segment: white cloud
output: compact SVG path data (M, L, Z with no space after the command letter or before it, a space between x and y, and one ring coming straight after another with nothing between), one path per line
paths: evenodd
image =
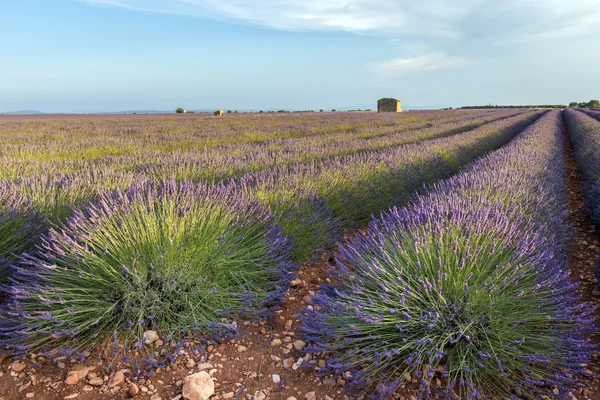
M473 7L485 0L380 0L376 2L369 0L79 0L87 3L108 5L148 11L173 13L241 22L277 29L295 31L320 30L334 30L358 33L369 33L387 36L411 35L426 37L445 37L455 38L460 36L459 21L468 15Z
M372 72L379 78L384 78L397 77L416 72L437 70L453 68L468 65L471 61L464 57L447 55L443 53L436 53L421 56L405 58L397 58L382 62L368 65Z
M487 11L491 14L510 21L512 19L519 22L512 25L503 36L498 38L500 43L509 44L520 42L526 42L564 38L583 37L600 30L600 4L595 0L508 0L491 5Z
M527 33L528 38L551 38L582 35L591 29L596 30L600 22L600 6L597 0L434 0L318 0L75 0L93 4L115 6L148 11L172 13L211 18L249 24L290 31L331 30L375 34L391 37L399 37L405 35L428 38L461 38L465 30L463 26L467 18L498 16L498 21L518 21L519 25L510 27L503 39L517 38Z

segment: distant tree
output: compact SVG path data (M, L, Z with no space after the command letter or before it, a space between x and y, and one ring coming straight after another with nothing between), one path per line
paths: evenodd
M227 113L233 113L233 111L231 110L227 110Z
M600 101L598 100L591 100L591 101L587 103L587 108L600 108Z
M237 109L236 111L235 109L234 113L238 113Z
M336 109L333 109L330 111L335 112L336 112Z
M182 108L180 107L176 109L176 113L184 113L185 110Z
M264 111L262 110L260 110L259 113L264 113Z
M324 110L322 109L320 109L319 112L324 112Z
M600 108L600 101L598 100L591 100L588 102L573 102L569 103L569 107L572 108Z

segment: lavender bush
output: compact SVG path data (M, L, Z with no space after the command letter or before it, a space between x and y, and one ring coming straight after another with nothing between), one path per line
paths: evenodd
M375 398L387 398L401 385L407 375L420 378L420 398L468 399L479 398L532 399L541 397L564 398L577 387L577 374L583 373L594 349L586 337L593 331L592 307L580 302L576 284L571 283L563 249L567 239L563 226L566 216L565 172L561 124L558 112L551 112L528 128L511 144L483 158L455 177L434 185L405 208L395 208L370 223L367 231L358 235L340 248L340 256L331 277L334 283L323 287L303 316L303 335L310 344L309 350L331 355L321 373L350 376L349 388L358 391L372 391ZM436 389L435 375L445 380L444 389Z
M11 194L8 196L3 196L5 193L0 189L0 283L5 284L10 274L10 265L15 262L18 256L24 252L33 249L44 228L43 220L39 214L30 210L28 200L23 196L15 196Z
M3 314L9 317L1 324L6 344L15 349L62 345L76 348L86 346L113 333L142 332L150 327L167 333L195 327L206 332L228 328L221 318L233 316L262 317L281 300L293 272L293 265L289 261L289 245L266 208L224 185L197 185L187 182L165 181L159 184L149 183L134 186L128 190L102 194L98 200L74 213L65 224L56 229L52 229L36 255L24 255L14 269L7 292L11 296Z
M26 252L34 253L43 235L47 233L51 226L64 221L71 214L72 208L96 197L105 190L102 185L96 184L97 180L87 178L83 175L73 177L58 175L51 176L46 175L26 176L15 181L0 181L0 284L6 284L10 271L9 264L15 261L18 256Z

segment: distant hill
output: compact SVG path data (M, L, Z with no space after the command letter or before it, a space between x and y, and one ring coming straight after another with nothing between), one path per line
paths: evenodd
M44 113L38 110L18 110L20 111L4 112L0 112L0 114L9 115L21 115L40 114L44 114Z

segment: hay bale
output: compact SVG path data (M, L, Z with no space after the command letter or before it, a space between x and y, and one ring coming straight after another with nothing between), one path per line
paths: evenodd
M222 110L218 110L214 112L214 115L217 116L222 116L224 115L224 111Z
M383 98L378 100L377 104L377 108L378 112L402 112L400 100L393 98Z

